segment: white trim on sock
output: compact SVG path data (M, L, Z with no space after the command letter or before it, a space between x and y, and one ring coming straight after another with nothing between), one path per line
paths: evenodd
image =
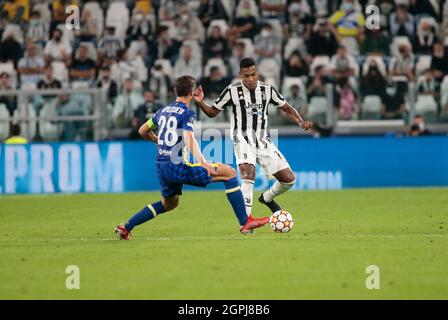
M284 183L277 181L266 191L263 193L263 197L266 203L267 202L272 202L274 198L288 191L295 184L295 180L289 183Z

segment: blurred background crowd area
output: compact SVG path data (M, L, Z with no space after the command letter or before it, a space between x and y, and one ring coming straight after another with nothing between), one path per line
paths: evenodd
M428 132L421 123L448 123L448 1L442 0L234 0L134 0L124 1L36 0L0 0L0 139L17 134L25 124L27 135L35 140L75 140L92 139L94 129L103 126L109 130L107 135L138 139L137 128L161 106L173 99L172 84L176 77L186 74L194 76L203 87L208 100L213 101L229 83L238 78L239 62L243 57L255 57L262 80L278 87L289 102L307 118L316 122L324 135L339 121L380 120L402 120L411 136ZM380 8L380 29L366 29L365 7L373 3ZM70 15L64 8L74 4L80 8L79 29L71 30L65 24ZM271 109L270 123L279 126L291 124L283 115ZM229 114L224 112L214 119L208 119L198 111L198 120L207 123L229 121ZM44 94L40 90L51 90Z

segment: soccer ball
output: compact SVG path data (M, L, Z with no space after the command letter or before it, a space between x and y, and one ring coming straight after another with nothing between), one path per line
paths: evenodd
M293 227L294 226L294 222L292 216L289 212L282 210L274 212L270 218L270 222L272 230L278 233L286 233L290 231Z

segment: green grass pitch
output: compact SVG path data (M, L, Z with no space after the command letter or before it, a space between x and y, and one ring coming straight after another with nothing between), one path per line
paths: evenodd
M140 193L101 195L10 196L0 197L0 220L2 228L0 235L0 299L7 299L407 299L448 299L448 189L366 189L356 190L320 192L289 192L278 200L295 218L295 228L288 234L275 234L267 226L250 236L239 235L235 219L223 192L186 191L176 211L161 216L134 230L132 241L117 241L111 232L116 224L124 221L147 203L158 199L158 193ZM380 290L366 290L366 267L375 264L380 268ZM66 290L67 265L77 265L80 269L80 290ZM265 208L257 203L254 208L255 215L267 214Z

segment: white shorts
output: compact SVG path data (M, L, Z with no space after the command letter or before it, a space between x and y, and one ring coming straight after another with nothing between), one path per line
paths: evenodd
M234 148L236 161L238 165L245 163L251 164L256 166L257 162L263 169L266 175L272 175L282 170L290 167L287 161L283 155L278 149L272 142L268 142L266 148L257 148L245 142L241 143L234 143Z

